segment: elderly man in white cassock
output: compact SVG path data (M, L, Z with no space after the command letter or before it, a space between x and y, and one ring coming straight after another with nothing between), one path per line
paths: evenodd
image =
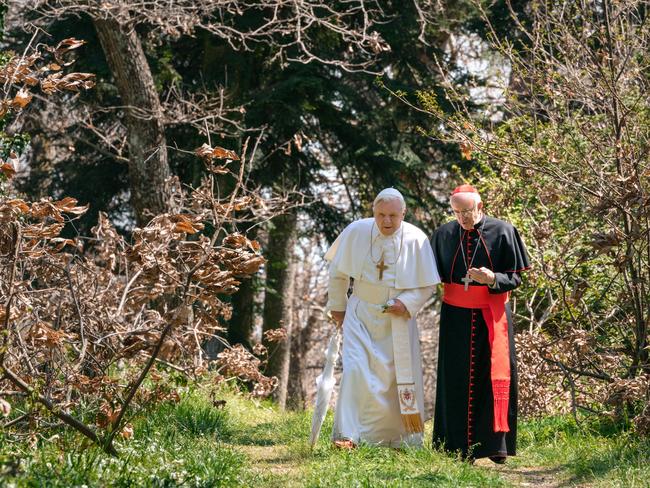
M340 448L352 448L361 443L396 447L421 445L423 429L423 382L419 338L415 316L433 292L433 286L440 281L431 247L425 234L415 226L403 221L406 210L404 198L399 191L389 187L378 194L373 204L374 218L361 219L348 225L326 253L325 258L331 261L327 308L343 331L342 362L343 370L334 421L333 441ZM353 292L348 300L349 279L353 277Z

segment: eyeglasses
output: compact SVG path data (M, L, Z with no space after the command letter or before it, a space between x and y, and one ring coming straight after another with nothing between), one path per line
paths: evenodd
M476 206L471 207L473 208L462 210L456 210L452 209L452 213L457 216L460 215L464 217L471 216L475 210Z

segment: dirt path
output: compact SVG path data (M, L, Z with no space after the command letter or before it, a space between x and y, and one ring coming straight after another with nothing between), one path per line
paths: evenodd
M477 460L475 464L478 466L485 467L497 472L505 479L517 487L553 488L578 487L586 487L589 485L582 485L570 484L566 476L561 467L540 467L501 465L496 465L487 458Z

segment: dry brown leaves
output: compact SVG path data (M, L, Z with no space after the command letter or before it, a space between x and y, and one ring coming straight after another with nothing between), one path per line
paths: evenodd
M240 160L239 156L233 151L217 146L213 148L206 144L205 143L194 152L201 158L208 161L212 159L221 159L237 161Z
M635 404L644 405L650 397L650 376L644 375L629 379L616 378L624 369L620 355L599 350L594 338L588 331L575 330L559 338L553 339L542 333L521 333L516 335L518 362L519 392L519 409L523 416L534 417L559 413L570 413L574 407L581 412L581 407L613 417L618 417L627 405ZM639 432L650 432L649 413L647 408L634 419Z
M158 358L189 374L200 374L208 371L202 344L223 330L232 310L222 296L236 291L241 277L256 273L264 262L258 243L239 233L226 234L222 227L235 209L242 209L261 198L252 193L218 199L207 190L210 186L209 176L201 190L188 192L185 206L175 213L158 215L145 227L135 229L129 241L120 236L105 214L100 213L86 249L81 245L82 239L70 239L61 235L67 223L83 215L89 209L72 198L32 202L15 198L0 198L0 297L13 296L8 323L7 360L17 369L16 373L50 398L61 409L81 400L94 414L96 428L106 428L118 419L122 399L150 356L159 347ZM239 346L223 352L218 361L221 372L253 384L254 395L267 396L275 387L275 379L265 377L260 371L261 360ZM156 374L152 378L155 385L140 388L134 398L136 404L180 400L179 393ZM132 432L128 426L119 426L122 438L131 438ZM6 307L0 307L0 323L4 324ZM5 379L0 384L0 389L11 386ZM40 415L35 414L34 427Z
M641 435L650 436L650 375L644 374L633 378L627 379L623 378L619 378L612 382L607 389L605 403L614 409L611 413L615 418L624 414L625 409L634 404L640 404L644 406L639 413L632 420L637 432Z
M264 332L264 339L269 343L286 341L287 337L287 330L282 327L274 329L271 329Z
M65 75L59 72L50 75L41 81L41 88L45 94L51 95L56 92L66 91L74 91L76 92L83 89L91 89L95 84L95 75L88 73L72 73Z
M14 55L4 66L0 67L0 83L5 87L0 107L0 117L4 116L11 111L18 111L26 108L32 101L34 96L31 90L40 85L41 91L46 95L50 95L56 92L71 91L75 92L92 88L95 84L95 75L88 73L71 73L65 74L60 71L62 67L71 65L74 61L64 59L66 54L84 44L86 42L71 38L62 41L56 46L39 45L27 55L22 56ZM47 57L54 58L55 62L48 61Z
M59 348L63 346L64 341L70 341L73 337L72 335L60 330L55 330L43 323L38 323L31 327L26 337L27 343L36 348L44 348L48 349Z
M225 376L236 377L254 384L253 395L261 397L267 396L273 392L277 386L277 378L274 377L270 378L264 376L260 371L261 361L242 346L239 344L231 348L224 351L219 354L217 364L219 367L219 372Z
M0 167L0 172L6 176L8 178L12 178L16 173L14 166L8 163L3 163Z

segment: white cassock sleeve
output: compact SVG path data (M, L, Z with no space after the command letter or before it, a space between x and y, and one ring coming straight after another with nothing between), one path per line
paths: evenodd
M347 293L349 288L350 280L349 276L334 269L330 266L328 289L328 301L326 307L328 311L345 311L347 306Z
M432 295L434 291L435 286L429 286L420 288L407 289L400 293L396 298L400 300L404 304L408 311L411 318L414 318L421 308Z

